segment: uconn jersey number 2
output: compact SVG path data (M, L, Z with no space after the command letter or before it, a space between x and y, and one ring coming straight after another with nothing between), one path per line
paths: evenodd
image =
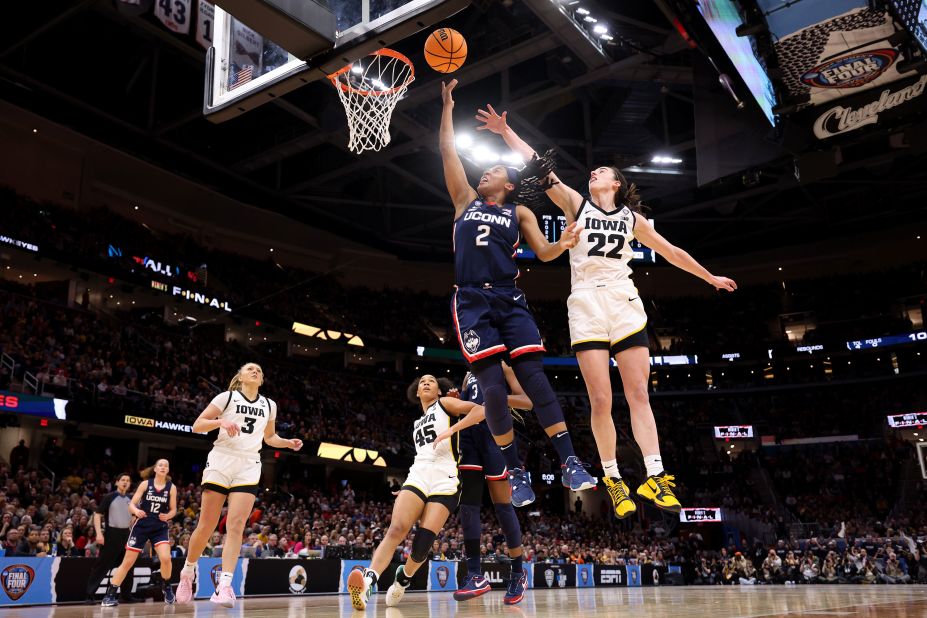
M512 204L499 205L478 199L471 202L454 224L455 269L457 289L452 300L452 315L462 353L470 363L499 354L508 354L512 359L523 353L544 351L536 324L529 311L524 292L515 286L515 281L519 274L515 261L515 254L520 237L516 206Z

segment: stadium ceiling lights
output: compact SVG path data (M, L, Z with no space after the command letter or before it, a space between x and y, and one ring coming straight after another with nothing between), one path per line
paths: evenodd
M510 165L523 165L525 161L519 154L512 152L499 153L483 144L474 142L473 136L467 133L462 133L456 136L455 141L458 150L467 158L478 163L496 163L500 161Z
M655 155L651 160L652 163L661 164L678 164L682 163L682 159L669 156L659 155Z

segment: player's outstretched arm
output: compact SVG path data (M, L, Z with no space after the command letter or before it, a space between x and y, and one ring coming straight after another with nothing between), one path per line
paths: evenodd
M455 208L455 219L459 217L470 202L478 197L476 191L469 185L464 168L456 149L455 134L453 124L453 114L454 102L452 93L458 82L454 79L446 85L443 81L441 85L442 91L443 108L439 134L439 147L442 158L447 189Z
M485 419L485 410L483 406L477 405L470 402L462 401L456 398L444 396L440 398L440 403L449 414L463 418L455 423L448 429L439 434L433 444L433 448L436 448L439 443L446 439L450 438L455 433L477 424Z
M487 110L479 109L476 119L485 124L477 127L478 131L488 130L501 136L509 147L527 161L537 154L535 150L521 138L507 123L507 112L503 111L500 116L491 105L487 105ZM582 202L582 197L578 192L561 182L555 173L551 172L550 176L555 183L545 192L568 217L568 222L572 222L579 207Z
M671 264L705 281L717 289L732 292L737 289L737 283L726 277L715 276L700 264L688 253L672 244L659 234L645 217L636 214L634 229L635 238L648 247L654 250Z
M520 205L516 207L520 230L529 246L541 261L550 261L558 257L568 250L576 246L579 239L579 235L583 228L573 221L565 228L559 240L554 243L548 242L541 231L535 214L527 207Z

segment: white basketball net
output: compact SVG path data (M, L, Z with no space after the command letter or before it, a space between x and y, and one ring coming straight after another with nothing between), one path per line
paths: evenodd
M336 89L346 112L350 135L348 148L357 155L367 150L378 151L390 142L389 126L392 113L397 103L414 79L414 69L410 60L400 53L383 48L329 76Z

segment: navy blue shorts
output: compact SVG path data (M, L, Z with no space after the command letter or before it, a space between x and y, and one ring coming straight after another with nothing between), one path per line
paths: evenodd
M452 314L461 350L466 360L470 363L498 354L507 354L511 360L525 353L545 351L536 323L528 308L524 292L515 286L498 288L484 288L462 287L457 289L452 299Z
M500 449L494 440L486 424L482 422L460 431L460 459L458 465L458 470L474 470L481 471L487 480L502 480L507 479L507 469L505 461Z
M169 544L169 528L167 523L159 520L157 514L148 514L147 517L137 520L129 530L129 537L126 546L127 550L135 552L141 552L145 546L146 542L150 541L153 547L163 544Z

